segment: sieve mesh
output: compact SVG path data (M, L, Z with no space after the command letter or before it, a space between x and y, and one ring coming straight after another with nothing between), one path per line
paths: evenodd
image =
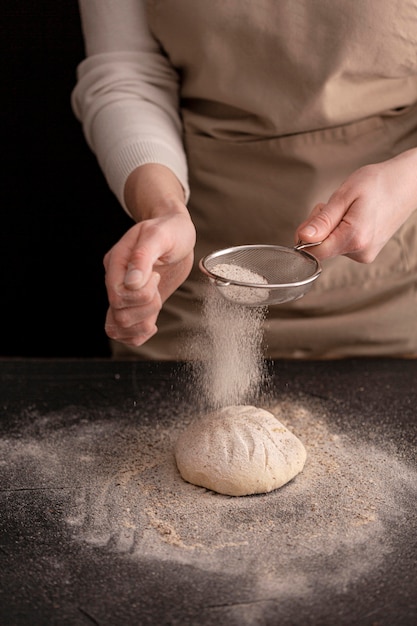
M251 306L281 303L300 298L309 290L313 282L321 272L321 267L319 262L313 255L298 247L293 248L271 245L247 245L229 248L211 253L200 261L200 269L211 278L224 296L230 300ZM229 276L223 272L218 274L215 267L220 265L229 265L248 270L264 279L266 283L260 282L236 280L235 275Z

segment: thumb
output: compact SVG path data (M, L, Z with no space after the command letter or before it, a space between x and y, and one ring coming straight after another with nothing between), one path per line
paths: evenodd
M134 290L141 289L149 280L153 272L154 265L158 261L159 257L163 254L158 237L146 239L146 243L142 242L134 248L131 252L124 279L124 284L127 289Z
M132 290L136 290L141 288L145 284L144 278L144 274L142 270L136 268L134 264L131 261L128 265L124 280L125 287Z
M127 289L134 290L140 289L147 284L153 273L153 269L162 252L157 241L155 241L153 245L142 246L133 250L130 261L128 264L124 280L124 284Z
M346 208L341 203L330 200L328 204L320 203L315 206L307 220L300 225L297 230L297 235L298 239L306 242L323 241L328 237L341 221L346 212Z

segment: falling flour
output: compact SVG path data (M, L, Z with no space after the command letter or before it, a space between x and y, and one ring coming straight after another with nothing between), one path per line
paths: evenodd
M189 346L190 364L192 384L205 401L208 406L214 409L231 405L254 404L263 388L267 383L267 375L263 353L263 327L266 311L265 307L248 307L230 302L221 296L214 285L210 285L203 303L202 314L202 333L191 341Z

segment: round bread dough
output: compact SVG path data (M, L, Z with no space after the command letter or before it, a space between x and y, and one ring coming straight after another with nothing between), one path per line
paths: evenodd
M291 480L303 469L306 458L306 451L301 441L294 435L271 413L263 409L252 406L230 406L206 415L191 423L177 440L174 451L178 470L185 481L227 495L238 496L269 492L278 488Z

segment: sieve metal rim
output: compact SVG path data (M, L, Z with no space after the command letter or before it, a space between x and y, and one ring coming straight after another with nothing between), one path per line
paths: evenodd
M299 244L293 248L289 247L271 244L249 244L220 249L214 251L201 258L199 262L199 267L201 271L217 284L224 286L232 285L237 286L268 290L277 289L286 289L308 285L319 277L322 271L321 263L314 255L303 249L305 244ZM266 249L274 251L283 251L303 255L314 261L316 268L315 272L307 278L300 281L295 281L288 283L249 283L223 277L212 272L206 265L210 260L222 258L225 254L233 254L250 249Z

